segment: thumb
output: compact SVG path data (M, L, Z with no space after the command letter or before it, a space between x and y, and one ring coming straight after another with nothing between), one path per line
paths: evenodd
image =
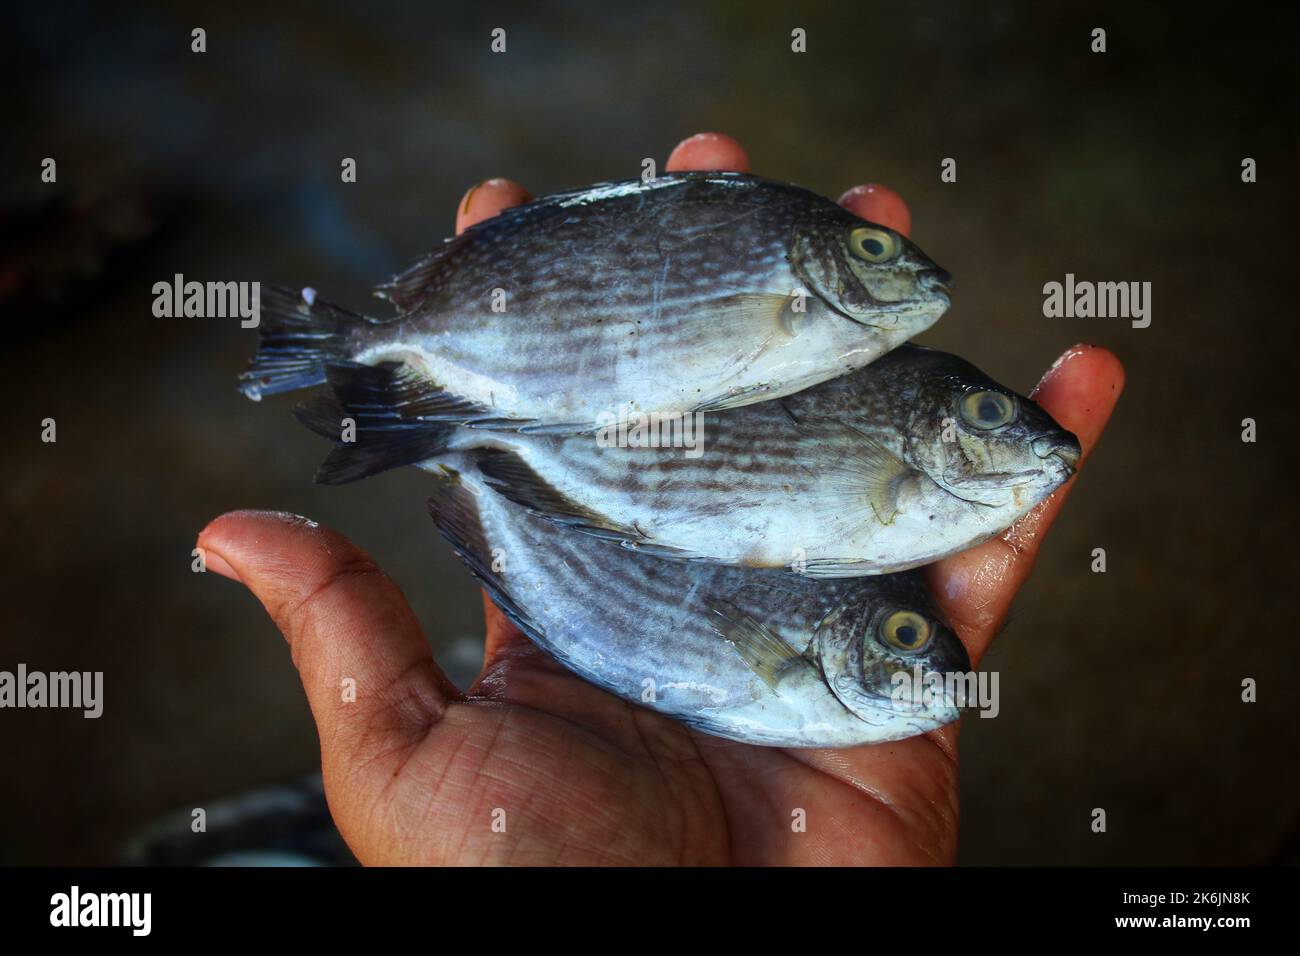
M326 788L338 810L340 799L368 797L357 791L356 769L366 767L366 779L382 782L391 778L460 694L436 666L416 618L399 589L364 552L338 534L304 518L281 513L242 511L225 514L208 525L197 538L209 569L242 582L259 599L288 642L318 728Z

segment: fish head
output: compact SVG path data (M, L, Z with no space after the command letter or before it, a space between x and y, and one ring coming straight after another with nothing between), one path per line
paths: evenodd
M919 577L914 572L876 577L851 590L847 600L822 621L813 644L824 680L841 704L859 719L880 730L871 739L896 739L926 732L956 720L961 706L954 688L960 685L947 677L968 674L972 666L963 644L939 614Z
M1026 511L1067 481L1076 471L1081 452L1077 437L1061 426L1034 401L998 384L965 360L942 352L910 346L884 357L884 370L908 360L912 381L897 393L906 398L907 420L903 427L907 440L905 458L955 497L980 505Z
M837 312L865 326L910 337L929 327L949 308L953 277L930 259L917 245L895 230L862 219L837 206L822 209L797 229L791 256L792 269L801 281Z

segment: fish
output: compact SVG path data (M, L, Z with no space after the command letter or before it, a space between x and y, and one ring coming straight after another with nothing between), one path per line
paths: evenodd
M338 484L407 463L437 473L440 455L465 451L490 488L557 524L662 557L786 570L826 578L886 574L914 568L967 549L1005 530L1073 476L1080 456L1079 440L1030 399L998 383L966 360L940 350L907 344L858 371L778 400L701 417L694 448L616 446L617 433L569 436L489 432L408 418L380 369L366 369L364 377L337 373L334 390L299 408L299 419L336 444L316 475L321 483ZM351 419L358 426L351 442L340 441L342 422ZM687 435L665 428L656 435L662 445Z
M560 528L498 495L454 455L443 466L428 505L437 527L503 612L535 643L570 671L627 701L644 706L708 734L750 744L794 748L823 747L843 748L912 737L958 719L972 670L966 649L936 608L918 573L821 582L779 571L665 561Z
M677 173L562 192L516 207L471 227L376 290L398 310L388 318L364 317L319 299L315 293L262 285L259 317L260 349L239 384L249 399L324 383L335 366L396 364L400 367L408 414L482 428L557 433L589 432L608 416L723 410L787 395L862 367L933 324L949 306L953 278L899 232L864 220L809 190L742 173Z

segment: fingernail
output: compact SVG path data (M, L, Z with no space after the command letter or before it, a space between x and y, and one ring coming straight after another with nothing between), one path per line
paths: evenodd
M900 194L894 190L881 184L867 183L850 188L839 199L838 203L861 218L887 227L905 236L910 236L912 221L910 210Z
M473 196L488 180L484 180L469 188L464 195L460 208L462 216L467 215L469 211L471 202Z

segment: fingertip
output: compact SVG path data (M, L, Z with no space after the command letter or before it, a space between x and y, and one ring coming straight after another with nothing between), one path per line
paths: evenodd
M1063 373L1077 379L1085 375L1088 379L1102 381L1118 393L1124 386L1125 372L1121 361L1115 353L1105 347L1084 343L1078 343L1064 351L1047 371L1036 388L1035 393Z
M533 197L522 185L504 178L492 178L479 183L467 190L457 207L456 226L457 234L478 223L496 216L506 209L529 202Z
M239 575L220 553L203 549L203 567L206 572L211 572L231 580L242 583L242 580Z
M196 545L203 550L206 568L247 585L269 609L284 600L291 600L303 581L328 574L342 562L359 564L370 559L341 535L303 516L287 512L243 510L226 513L213 520L199 534Z
M965 642L973 662L984 653L1005 616L1015 594L1031 572L1044 534L1050 528L1074 485L1073 478L997 538L929 566L923 571L942 609ZM1049 369L1031 395L1060 424L1078 436L1085 460L1107 423L1125 383L1123 364L1111 350L1081 343L1067 350Z
M318 530L320 525L310 519L291 513L248 509L227 512L210 521L199 533L196 544L209 554L208 564L211 568L211 556L215 554L233 573L236 569L231 562L238 563L238 555L254 546L267 547L296 530Z
M696 134L680 142L672 151L664 168L669 172L700 171L717 171L750 172L750 163L747 154L738 141L723 133L706 132Z
M905 236L910 236L912 219L909 207L898 192L882 184L868 183L852 187L840 197L839 204L861 218L889 228Z
M1031 397L1063 426L1076 434L1086 455L1100 436L1124 388L1126 376L1122 362L1112 351L1103 347L1080 343L1066 350L1051 366L1031 393Z
M241 534L241 525L245 516L254 513L248 512L236 511L225 513L211 520L199 533L196 540L196 547L202 554L204 570L237 582L242 582L242 578L226 556L226 552L233 549L230 544Z

